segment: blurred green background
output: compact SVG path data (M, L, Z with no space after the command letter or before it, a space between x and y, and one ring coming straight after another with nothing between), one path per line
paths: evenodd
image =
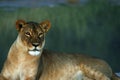
M23 5L25 6L20 7L20 5L10 6L2 6L3 3L0 4L0 71L2 67L7 55L9 49L11 45L16 38L18 33L17 32L15 28L15 23L17 19L22 19L27 21L31 21L40 22L46 20L50 20L52 25L52 26L46 37L46 43L45 48L55 51L62 52L76 53L77 52L92 55L103 59L107 61L111 66L115 72L119 72L120 70L120 5L118 4L113 3L108 0L87 0L89 1L80 0L84 2L81 4L79 0L67 0L67 2L63 2L59 3L58 4L56 0L53 0L54 4L47 4L40 6L35 6L35 3L27 4ZM13 1L13 2L18 0L11 0L9 0L8 4ZM6 0L1 0L0 2L2 2ZM34 4L33 7L29 5ZM38 1L40 0L36 0L34 1ZM14 3L12 4L16 4L18 3Z

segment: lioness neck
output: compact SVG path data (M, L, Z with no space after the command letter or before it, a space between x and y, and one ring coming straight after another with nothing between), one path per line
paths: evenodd
M16 58L16 60L20 61L21 60L25 60L29 61L34 60L38 60L40 56L41 55L36 56L32 56L28 54L28 52L27 47L23 45L19 37L17 37L17 38L12 45L9 51L8 56L9 59L13 59Z
M4 65L2 72L2 75L6 78L10 80L26 80L28 78L28 79L32 77L32 80L36 79L35 78L36 72L37 74L37 69L40 55L36 56L33 56L29 55L27 50L25 46L22 45L18 37L17 39L12 45L9 51L7 59L5 64ZM30 75L28 76L30 77L26 77L26 74L27 76ZM24 74L24 76L20 76L22 75Z

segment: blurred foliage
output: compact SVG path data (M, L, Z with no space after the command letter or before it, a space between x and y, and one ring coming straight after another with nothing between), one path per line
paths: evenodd
M23 19L27 21L33 21L40 22L47 19L51 21L52 25L52 26L46 37L46 44L45 48L47 48L51 50L62 52L69 52L73 53L77 52L92 55L106 60L111 66L114 70L115 71L120 71L120 63L118 63L120 60L120 56L119 52L120 48L120 36L119 38L120 32L120 6L111 5L106 1L102 0L98 2L95 2L98 0L91 0L94 2L88 2L87 5L81 6L67 6L69 5L63 6L50 7L30 8L19 8L15 9L7 10L7 8L0 8L0 37L1 35L0 42L0 68L0 70L6 57L9 49L11 45L16 38L17 34L17 32L15 29L15 21L18 19Z

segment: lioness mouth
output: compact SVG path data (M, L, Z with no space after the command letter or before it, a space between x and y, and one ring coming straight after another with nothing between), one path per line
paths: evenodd
M42 50L39 50L35 48L36 49L31 50L30 49L28 53L33 56L37 56L37 55L41 54Z

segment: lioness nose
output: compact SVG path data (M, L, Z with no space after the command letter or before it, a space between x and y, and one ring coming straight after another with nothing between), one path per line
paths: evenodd
M36 47L39 46L39 43L32 43L32 45Z

